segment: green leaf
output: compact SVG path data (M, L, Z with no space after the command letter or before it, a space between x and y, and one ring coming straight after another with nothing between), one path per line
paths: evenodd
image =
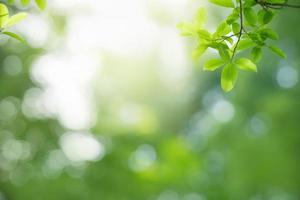
M218 59L211 59L207 61L204 65L204 70L209 71L213 71L222 66L225 64L224 60Z
M231 8L234 8L234 3L230 0L210 0L208 1L219 6Z
M21 3L25 6L27 6L30 2L32 0L21 0Z
M250 48L256 44L250 39L242 39L239 43L237 47L237 50L245 50L249 48Z
M284 51L279 48L273 45L268 46L268 48L274 53L279 56L283 58L286 58L287 57L285 53L283 52Z
M244 11L245 18L248 23L252 26L255 26L257 22L258 18L257 20L257 15L255 11L251 8L245 8Z
M220 45L218 49L219 54L222 59L226 61L229 61L230 59L230 55L228 49L229 48L224 45Z
M235 43L234 42L234 40L230 37L226 37L225 41L226 40L227 41L231 44Z
M197 27L201 28L203 26L207 19L207 12L205 8L200 8L197 12L197 13L195 17L195 23Z
M258 3L254 0L245 0L245 2L244 6L247 7L251 7L257 4Z
M12 38L17 40L22 43L27 44L26 40L24 39L20 36L14 33L10 32L2 32L2 34L4 34Z
M208 47L206 44L199 44L197 48L193 51L192 56L193 60L197 61L195 60L197 60L204 54Z
M47 0L35 0L36 3L38 7L42 10L44 10L46 8L47 4Z
M8 0L8 4L13 5L11 4L15 3L15 0Z
M5 4L0 3L0 28L4 28L4 26L9 17L9 14L8 9Z
M238 19L239 19L239 9L237 8L235 8L232 13L232 14L229 15L226 20L227 24L231 25L233 23Z
M197 34L197 27L194 27L196 26L192 23L184 22L180 23L177 26L178 29L181 30L181 35L184 36L196 36Z
M263 9L259 11L258 14L258 19L259 23L263 25L267 24L271 22L274 16L274 12L270 10L267 10Z
M237 79L238 73L236 68L233 63L229 63L229 64L225 66L222 72L221 77L221 86L224 91L227 92L231 91L233 89Z
M235 61L235 63L239 68L243 70L257 72L257 66L250 60L246 58L239 58L239 59Z
M279 38L278 34L271 29L269 28L265 28L260 31L260 32L262 36L262 37L266 37L274 40L278 40Z
M12 26L20 22L26 18L27 17L27 13L22 12L17 14L15 15L14 15L7 20L5 26L7 28Z
M262 49L259 47L254 47L251 52L251 57L254 62L259 62L262 56Z
M203 29L199 29L201 30L197 30L199 31L197 32L199 37L202 39L209 40L213 39L212 38L211 34L207 31Z
M217 28L216 32L214 33L214 37L224 36L231 32L231 28L226 22L222 22Z
M232 25L232 29L234 34L239 34L241 28L240 24L236 23L233 23Z

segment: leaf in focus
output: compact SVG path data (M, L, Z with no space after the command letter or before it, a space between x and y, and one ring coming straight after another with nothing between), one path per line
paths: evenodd
M237 47L237 50L245 50L249 48L250 48L256 44L250 39L244 39L240 41Z
M264 28L266 29L261 30L261 35L265 36L266 37L274 40L278 40L279 38L278 34L276 32L269 28Z
M239 34L241 28L240 24L236 23L233 23L232 25L232 29L234 34Z
M231 91L233 89L237 79L238 73L236 67L235 68L234 64L230 63L231 64L226 65L223 70L221 76L221 86L224 91L227 92Z
M224 46L224 45L220 45L222 46L219 46L218 51L221 58L225 61L229 61L230 59L230 55L228 50L229 49Z
M197 30L194 24L193 23L185 22L181 22L183 23L179 23L177 26L178 29L181 30L181 35L184 36L196 36L197 34Z
M222 22L217 28L216 32L214 34L215 38L216 37L224 36L231 32L231 28L226 22Z
M250 60L246 58L240 58L236 60L235 63L240 69L248 71L257 72L257 66Z
M9 14L8 9L5 4L0 3L0 28L4 28L4 26L9 17Z
M209 71L213 71L220 67L224 65L226 63L223 60L219 59L211 59L207 61L204 65L204 70Z
M231 8L234 8L234 3L230 0L210 0L208 1L219 6Z
M254 62L259 62L262 56L262 49L259 47L254 47L251 52L251 57Z
M27 44L26 40L22 38L22 37L17 34L10 32L4 32L1 34L4 34L12 38L17 40L22 43Z
M229 24L229 25L233 23L238 19L239 19L239 9L237 8L235 8L232 13L232 14L229 15L226 20L227 24Z
M274 16L274 12L270 10L267 10L263 9L259 11L258 14L258 19L259 23L263 25L267 24L271 22Z
M255 11L251 8L245 8L244 11L244 13L246 20L250 25L255 26L257 22L258 18L257 20L257 15Z
M283 52L284 51L279 48L273 45L268 46L268 48L274 53L279 56L283 58L286 58L287 57L285 53Z
M20 22L26 18L27 17L27 13L21 12L23 13L19 13L15 15L14 15L7 20L5 26L6 27L10 27Z

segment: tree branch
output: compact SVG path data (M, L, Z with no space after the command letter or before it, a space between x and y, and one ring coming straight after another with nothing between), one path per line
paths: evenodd
M239 0L240 8L240 27L241 25L240 30L238 35L238 39L234 48L233 53L231 59L232 62L234 58L237 50L238 45L241 40L242 34L243 34L244 26L243 13L243 9L242 0Z

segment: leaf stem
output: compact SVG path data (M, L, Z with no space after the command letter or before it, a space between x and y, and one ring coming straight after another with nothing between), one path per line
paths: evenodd
M237 49L238 46L240 41L241 41L242 33L243 35L244 26L243 11L243 9L242 0L239 0L240 8L240 30L238 34L238 39L234 48L233 51L231 59L231 63L232 62L235 56Z
M296 5L290 4L287 3L287 0L284 2L286 3L271 3L267 2L264 0L257 0L255 1L263 7L266 8L277 9L281 9L285 7L294 8L299 8L300 10L300 5Z

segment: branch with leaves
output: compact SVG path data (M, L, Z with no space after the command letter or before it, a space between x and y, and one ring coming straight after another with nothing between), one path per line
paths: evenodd
M27 13L23 12L21 12L11 16L8 8L5 4L1 3L0 4L0 34L6 35L23 43L26 44L26 42L22 37L15 33L9 31L7 30L17 24L23 20L27 17ZM36 3L39 8L43 10L44 9L46 8L46 0L35 0ZM22 5L26 6L30 4L31 1L29 0L21 0ZM9 5L10 4L14 4L16 2L13 0L8 0Z
M34 1L38 7L42 10L44 10L46 8L47 4L47 0L34 0ZM21 4L24 6L28 6L33 0L20 0ZM16 0L7 0L8 4L12 5L12 4L16 3Z
M206 20L206 10L203 8L199 9L193 22L186 22L178 24L178 28L182 31L182 35L195 37L198 41L198 45L193 54L193 58L197 60L205 53L208 48L214 49L219 53L219 58L214 58L205 62L204 66L204 70L209 71L214 71L219 68L223 67L221 75L221 86L224 91L229 92L234 88L238 77L238 71L243 70L257 72L257 64L260 60L262 56L262 49L266 48L277 55L283 58L286 58L285 53L279 48L269 43L269 40L278 40L279 38L278 34L270 28L268 26L276 14L274 10L286 7L292 7L297 8L297 6L289 4L287 0L235 0L235 3L231 0L208 0L212 3L219 6L232 9L232 11L228 17L219 24L215 32L213 33L208 32L204 27ZM251 49L249 57L240 56L240 53L248 50Z

